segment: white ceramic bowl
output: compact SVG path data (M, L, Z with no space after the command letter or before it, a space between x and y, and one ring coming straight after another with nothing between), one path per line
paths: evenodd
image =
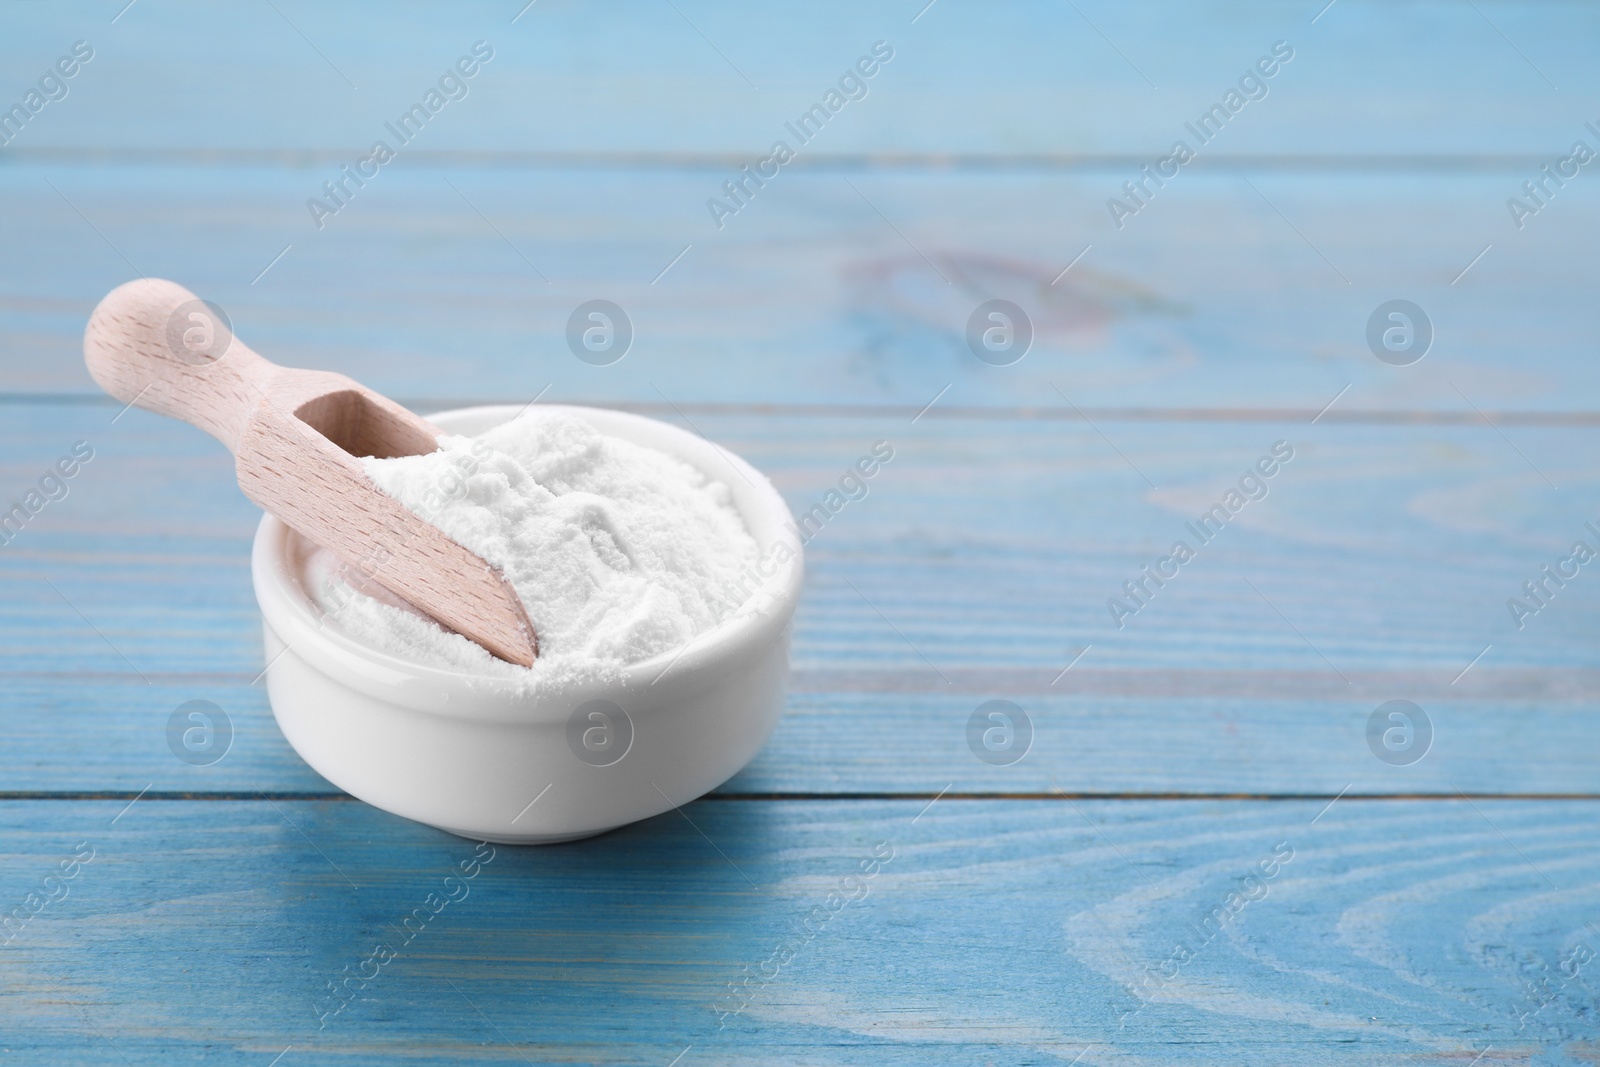
M592 835L675 808L711 790L741 769L766 741L780 716L785 693L791 625L804 569L786 504L763 475L730 453L672 425L624 412L572 407L600 431L675 455L725 483L767 562L781 542L795 553L783 563L770 562L760 593L729 619L681 649L630 666L619 685L551 687L520 694L514 682L415 664L357 642L322 622L300 579L309 544L269 514L259 525L252 558L253 585L263 614L269 700L281 731L304 760L336 786L384 810L466 837L510 844L550 843ZM450 433L478 434L517 415L515 405L454 410L430 418ZM596 700L610 702L625 711L625 720L595 719L577 709ZM605 753L599 756L583 748L586 737Z

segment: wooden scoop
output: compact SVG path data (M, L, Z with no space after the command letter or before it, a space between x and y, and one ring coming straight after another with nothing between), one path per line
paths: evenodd
M382 491L369 479L356 457L388 458L435 452L440 430L404 408L341 374L277 367L236 339L221 311L170 280L140 279L115 288L95 309L84 335L85 360L95 381L118 400L190 422L212 434L234 453L239 485L247 497L357 571L401 597L445 627L469 638L504 660L530 667L537 654L537 640L518 595L497 570Z

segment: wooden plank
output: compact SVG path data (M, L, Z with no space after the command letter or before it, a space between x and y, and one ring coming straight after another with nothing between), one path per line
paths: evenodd
M7 92L18 94L78 38L93 42L97 57L75 78L68 98L46 107L17 138L19 150L323 150L346 155L364 150L477 39L496 49L461 100L445 105L416 140L425 151L762 153L878 39L892 44L896 56L816 138L816 148L833 153L1155 153L1226 93L1277 40L1292 43L1296 56L1226 128L1218 152L1335 156L1377 152L1409 155L1520 152L1545 156L1569 144L1600 81L1589 56L1600 16L1585 4L1483 2L1477 10L1441 0L1401 6L1346 0L1319 16L1318 5L1243 3L1201 8L1174 0L1131 8L1100 0L1065 7L1038 1L1004 6L828 3L754 16L727 3L629 4L620 19L579 4L460 4L398 20L380 3L350 3L331 11L303 3L220 9L194 1L137 7L119 16L83 0L73 3L7 3L0 63L15 73Z
M1093 172L815 172L790 175L717 231L703 205L721 179L715 170L397 168L318 232L303 207L320 178L314 167L0 167L0 191L14 207L0 221L0 241L33 251L0 264L0 390L29 393L96 393L81 364L81 331L97 298L135 273L171 276L223 305L244 340L277 361L340 371L396 397L528 399L538 393L634 402L895 405L915 412L948 387L940 405L1053 409L1321 409L1344 390L1333 417L1348 411L1547 412L1600 409L1600 371L1589 356L1600 313L1588 296L1600 279L1584 236L1600 225L1600 187L1574 183L1519 232L1504 207L1527 168L1474 172L1198 172L1182 176L1118 231L1104 207L1126 176L1116 167ZM579 303L600 296L619 302L632 319L637 339L622 361L599 368L576 359L564 340L567 321ZM1369 349L1366 324L1379 305L1400 297L1420 304L1434 328L1431 352L1413 367L1388 366ZM980 363L964 337L977 306L995 297L1019 304L1035 327L1032 351L1011 367Z
M500 849L474 865L475 846L347 802L11 802L0 804L0 901L21 907L74 852L94 855L0 951L7 1056L17 1064L211 1061L222 1051L242 1061L394 1062L731 1063L1190 1063L1373 1064L1459 1062L1581 1064L1596 1054L1591 987L1600 811L1593 802L1321 802L703 802L586 843L543 849ZM351 972L349 1005L321 997ZM382 944L395 958L362 964ZM445 883L464 861L474 877Z
M1584 537L1599 442L1592 429L1416 425L1155 423L741 416L696 414L693 425L767 470L798 514L808 511L873 440L892 441L896 458L810 542L808 584L796 623L794 697L778 734L755 764L727 787L736 792L1136 791L1283 792L1595 792L1596 597L1583 570L1518 629L1505 602ZM15 496L80 436L98 449L69 490L1 551L0 729L14 741L0 790L302 790L321 787L278 738L255 680L264 664L246 564L256 513L235 489L225 452L198 433L142 412L73 405L7 404L0 426L1 475ZM165 745L166 717L185 699L212 699L236 719L238 749L221 763L199 770L177 762ZM989 698L1018 702L1037 725L1034 752L1013 767L986 766L966 747L966 719ZM1419 702L1436 728L1432 752L1400 769L1375 759L1364 734L1372 712L1390 698ZM1187 528L1280 438L1297 449L1261 499L1204 546ZM1114 620L1106 603L1183 538L1198 554L1136 614Z

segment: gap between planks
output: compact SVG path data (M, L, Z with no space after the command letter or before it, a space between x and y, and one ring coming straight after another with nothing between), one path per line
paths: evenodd
M785 166L806 171L924 171L935 174L953 171L1087 171L1136 169L1150 157L1136 153L885 152L810 153ZM1193 171L1232 172L1268 170L1314 172L1332 171L1513 172L1536 169L1545 158L1534 153L1369 153L1365 154L1231 153L1199 158L1186 166ZM599 169L673 171L737 171L749 158L736 152L461 150L412 150L407 165L427 168L536 169ZM78 147L37 147L8 149L0 165L116 165L311 168L346 162L349 154L345 149L217 149L186 147L150 149L127 146L106 148Z
M609 408L643 414L664 415L681 412L730 417L745 416L805 418L899 418L922 414L931 419L988 421L1045 421L1087 422L1104 421L1239 423L1308 423L1319 413L1313 408L1084 408L973 406L945 405L923 411L915 404L854 405L706 402L680 402L675 405L625 400L572 398L558 401L563 404ZM1487 411L1350 409L1323 413L1318 422L1389 425L1450 425L1483 426L1485 415L1495 424L1560 427L1600 427L1600 411ZM54 405L104 407L117 406L115 399L98 393L0 393L0 405ZM427 412L463 407L506 405L506 398L396 398L396 402L414 411Z
M929 802L936 800L975 801L1068 801L1177 802L1216 801L1266 803L1332 801L1430 802L1513 801L1548 802L1600 800L1600 793L1462 792L1360 793L1307 792L1095 791L1047 791L1027 792L945 791L846 791L830 793L788 791L707 793L696 800L724 802L849 802L882 801ZM65 790L61 791L0 791L0 802L45 801L301 801L360 802L350 794L303 791L268 792L259 790L205 791Z

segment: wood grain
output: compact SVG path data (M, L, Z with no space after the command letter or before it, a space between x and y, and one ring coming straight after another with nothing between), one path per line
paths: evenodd
M83 841L95 857L1 952L7 1047L15 1063L209 1062L211 1058L352 1063L441 1062L687 1063L832 1062L1326 1063L1330 1047L1351 1064L1472 1062L1581 1064L1596 1053L1590 966L1567 978L1580 945L1596 950L1597 860L1591 847L1600 811L1593 802L1322 802L701 802L589 842L537 850L501 849L405 945L403 923L475 849L352 802L5 802L0 900L19 903ZM389 942L399 951L319 1031L325 985ZM1221 922L1207 917L1249 896Z
M18 1064L96 1063L1031 1064L1592 1064L1600 1059L1591 954L1600 950L1596 860L1597 603L1586 568L1518 629L1505 604L1599 519L1593 166L1518 229L1505 203L1595 122L1597 9L1565 3L953 3L742 10L700 1L426 7L49 3L0 4L1 105L81 38L97 55L1 154L0 503L26 492L80 441L94 456L0 553L0 1056ZM245 561L255 518L221 449L143 414L96 402L76 345L98 294L145 273L189 278L267 352L362 380L424 412L465 400L616 403L688 426L747 456L805 511L873 440L892 441L897 458L811 542L789 708L771 743L720 795L593 841L501 852L335 1015L320 997L411 923L474 847L334 795L284 744L257 685L261 639ZM878 38L896 57L761 194L718 230L705 203ZM1118 229L1106 202L1279 38L1296 56L1193 162ZM1255 501L1118 630L1105 605L1279 438L1297 454ZM306 204L477 39L495 54L457 99L319 229ZM980 364L963 337L972 310L990 297L1018 302L1037 327L1033 349L1012 367ZM1431 351L1409 368L1379 363L1364 336L1375 307L1397 297L1420 303L1437 330ZM574 307L599 296L626 307L637 343L619 364L580 363L563 337ZM1031 751L1011 767L982 764L967 745L967 717L997 697L1022 705L1035 728ZM166 747L167 716L191 698L225 708L236 736L221 763L189 767ZM1430 752L1410 766L1381 762L1367 741L1373 711L1396 697L1419 703L1435 728ZM18 932L2 916L39 899L80 841L96 855ZM831 912L875 847L894 849L859 899Z
M704 0L670 6L633 0L619 17L576 3L504 4L482 1L413 10L406 20L371 0L328 11L303 2L219 12L196 0L135 8L117 20L89 1L10 4L2 59L19 89L80 37L99 50L62 102L48 106L15 141L17 151L69 148L90 159L125 151L323 151L351 163L477 39L496 51L462 99L447 104L414 142L423 151L723 153L749 161L881 38L896 56L814 141L818 150L861 154L1054 152L1148 157L1162 151L1276 41L1289 41L1297 55L1216 141L1218 153L1295 154L1338 161L1378 152L1416 157L1516 153L1543 158L1569 144L1600 81L1588 54L1600 17L1587 5L1480 1L1481 12L1444 0L1393 5L1371 0L1342 0L1313 23L1322 4L1252 2L1200 7L1177 0L1133 6L1086 0L1069 7L1037 0L1003 6L939 4L856 5L837 0L743 18ZM249 92L217 91L241 69L252 72Z
M776 739L728 789L741 792L1127 791L1284 792L1593 792L1596 597L1585 572L1517 630L1505 602L1585 534L1597 442L1592 429L1512 427L1517 447L1566 488L1555 492L1493 429L1458 426L1121 423L695 415L692 425L768 471L797 514L806 512L875 439L892 441L895 459L809 543L809 581L796 622L793 697ZM303 789L321 786L276 736L255 679L264 665L246 558L257 512L233 489L226 453L203 439L145 414L60 404L6 406L4 476L20 488L80 433L100 446L63 501L52 504L0 554L0 663L14 682L0 693L0 720L21 757L0 771L0 789ZM1105 603L1159 556L1279 438L1297 443L1270 489L1118 630ZM163 737L167 715L185 699L212 699L235 717L239 747L215 767L195 769L173 760ZM965 747L965 721L980 702L1001 697L1022 705L1038 726L1034 753L1012 768L987 768ZM1365 742L1366 721L1381 702L1415 700L1436 725L1435 747L1418 765L1397 769L1376 760Z
M1103 206L1128 175L1116 166L1089 172L795 172L719 232L705 214L704 201L724 178L719 170L410 167L399 165L320 232L302 206L322 178L313 167L15 166L0 168L0 191L17 209L0 217L0 240L37 251L30 259L0 262L0 381L8 392L91 392L75 354L95 296L138 273L181 275L227 311L239 332L282 362L345 373L392 397L530 399L548 386L554 395L661 405L702 402L925 406L945 389L939 405L1009 408L1295 410L1368 411L1452 413L1568 412L1600 406L1600 374L1589 355L1600 317L1590 299L1597 273L1584 235L1600 224L1600 200L1576 182L1519 232L1504 205L1532 170L1186 173L1119 231ZM1010 367L981 364L966 345L965 325L979 303L996 297L1018 303L1036 327L1030 354ZM1419 303L1435 327L1432 351L1412 367L1387 366L1369 350L1365 326L1377 306L1398 297ZM619 363L597 368L574 357L565 335L578 304L598 297L621 304L635 326L634 346Z

